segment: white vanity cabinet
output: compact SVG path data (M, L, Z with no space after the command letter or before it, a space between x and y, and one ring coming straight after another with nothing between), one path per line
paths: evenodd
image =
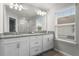
M34 36L30 37L30 55L36 55L42 52L42 36Z
M3 45L4 49L3 48L4 52L4 55L7 56L18 56L18 50L17 43L15 42L13 43L11 43Z
M26 36L22 37L18 37L8 38L0 39L0 56L30 56L28 55L32 56L37 55L45 51L49 50L53 48L53 34L46 34L42 35L38 35L30 36L26 37L28 36L24 37Z
M6 39L1 39L0 42L0 55L3 56L18 56L19 52L18 54L18 45L17 38L13 38L9 39L8 38Z
M43 35L43 51L46 51L53 48L53 34L49 34L47 35Z
M29 38L27 37L19 37L21 38L16 38L2 39L0 42L1 42L0 49L0 55L7 56L28 56L29 54Z
M54 39L53 41L54 37L53 34L49 34L48 37L49 35L48 45L48 49L52 49L54 46Z
M48 35L43 35L43 51L47 51L48 49L48 44L49 46L48 42L49 40Z
M19 44L19 56L29 56L29 37L23 37L18 39L20 40Z

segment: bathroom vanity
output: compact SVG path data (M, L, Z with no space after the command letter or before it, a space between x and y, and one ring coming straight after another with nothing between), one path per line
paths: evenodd
M8 36L2 35L2 37L0 37L0 55L3 56L27 56L31 55L29 56L37 55L44 52L50 50L51 48L52 50L54 46L53 45L53 40L54 38L53 33L48 33L50 34L46 33L48 34L44 33L39 33L35 34L27 34L13 35L6 35Z

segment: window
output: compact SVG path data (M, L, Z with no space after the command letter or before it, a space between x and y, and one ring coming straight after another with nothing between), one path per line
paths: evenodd
M75 8L73 7L74 8L71 7L69 8L67 8L61 11L62 12L57 12L56 14L57 18L56 31L56 38L61 40L68 41L74 41L75 43L75 25L76 27L75 22ZM58 14L57 15L57 13L58 13Z

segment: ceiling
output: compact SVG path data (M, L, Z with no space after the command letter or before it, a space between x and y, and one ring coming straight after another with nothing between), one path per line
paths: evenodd
M34 8L29 7L31 6L24 5L26 6L23 5L24 8L28 8L29 9L24 9L21 11L13 9L11 9L7 4L6 6L6 11L11 12L9 13L13 13L19 16L23 16L28 18L32 17L37 16L36 11L35 13Z
M48 10L61 7L65 7L75 4L73 3L30 3L28 4L38 8L45 10Z
M72 5L74 4L72 3L18 3L21 4L25 9L21 11L14 10L15 9L10 9L8 5L7 8L7 9L13 12L14 11L14 13L18 14L22 16L28 17L28 18L37 16L36 12L35 11L36 9L40 9L46 11L48 11L52 9L56 9L60 7L64 8L65 7Z

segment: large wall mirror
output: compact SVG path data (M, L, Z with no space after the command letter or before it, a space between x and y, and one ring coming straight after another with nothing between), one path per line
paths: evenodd
M31 4L25 3L13 3L11 4L7 3L9 4L4 4L4 33L16 32L19 33L26 33L39 32L46 31L46 26L47 28L46 24L46 20L47 10L41 9L43 8L36 7Z

